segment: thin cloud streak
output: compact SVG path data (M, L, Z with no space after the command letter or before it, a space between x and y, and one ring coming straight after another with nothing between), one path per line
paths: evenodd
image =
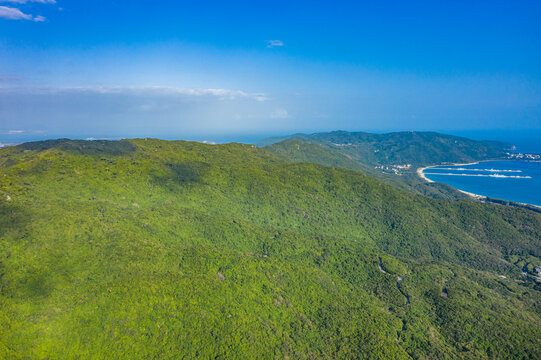
M1 0L0 2L7 3L5 2L21 4L32 3L51 4L56 4L56 1L54 0Z
M269 100L269 97L263 93L250 93L240 90L218 89L196 89L158 86L115 86L111 87L101 86L93 86L89 87L35 87L31 88L23 87L0 87L0 92L12 94L43 95L66 94L82 94L86 93L93 94L110 94L133 95L143 95L147 94L151 95L172 96L187 96L200 97L209 96L228 100L243 99L249 99L261 102Z
M3 75L5 76L0 76L0 83L9 83L20 82L22 79L18 77L14 76L9 76Z
M0 6L0 18L10 20L26 20L38 22L42 22L46 20L45 17L38 15L40 16L33 17L33 15L24 13L18 9L4 6Z
M283 41L279 40L267 40L267 48L280 47L284 46L284 45Z
M277 109L273 112L270 114L270 118L273 119L286 119L291 117L287 110L282 108L278 108L280 109Z

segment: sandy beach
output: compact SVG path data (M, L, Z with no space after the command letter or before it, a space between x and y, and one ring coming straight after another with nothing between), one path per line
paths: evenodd
M433 183L434 181L431 180L426 177L423 172L424 172L424 170L434 167L435 166L427 166L429 167L418 168L417 170L417 174L420 178L429 183Z
M464 163L442 164L429 166L417 169L417 174L420 178L429 183L433 183L435 182L429 179L424 175L424 171L427 169L436 167L445 166L464 166L478 164L482 161L476 161L478 162ZM486 196L481 195L468 192L459 189L455 189L458 191L478 200L483 200L487 198Z
M469 196L478 200L485 200L488 198L485 196L468 192L455 188L456 190Z
M431 180L424 175L424 171L430 168L445 166L464 166L478 164L485 161L478 161L476 162L466 163L444 164L434 165L421 168L417 168L417 175L422 179L429 183L435 183ZM479 200L487 200L487 196L477 194L465 191L455 188L456 190L473 198ZM514 202L517 204L528 206L536 208L541 209L541 206L518 202ZM491 161L490 159L486 161Z
M429 179L424 175L424 171L427 169L436 167L445 166L464 166L478 164L482 161L476 161L478 162L465 163L461 163L441 164L428 166L420 168L417 169L417 174L420 178L429 183L433 183L435 182ZM470 195L481 196L475 194L468 193L466 193Z

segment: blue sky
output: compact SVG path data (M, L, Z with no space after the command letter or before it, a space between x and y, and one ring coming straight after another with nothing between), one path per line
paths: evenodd
M342 1L324 2L286 1L258 2L236 1L138 1L0 0L0 140L4 142L63 136L76 137L124 137L147 136L170 138L214 137L235 134L281 134L297 131L314 131L338 129L375 131L422 130L541 129L541 1Z

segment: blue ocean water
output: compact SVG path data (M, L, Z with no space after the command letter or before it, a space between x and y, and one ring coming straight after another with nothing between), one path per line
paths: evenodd
M476 194L494 198L541 206L541 162L537 161L487 161L469 165L447 166L445 165L427 169L423 172L428 179L433 181L447 184L457 189Z
M494 130L488 130L450 131L448 132L442 131L443 133L447 133L468 138L475 140L493 140L505 142L515 145L518 152L527 153L534 153L541 154L541 129L530 129L524 130L514 129L498 130L492 129Z

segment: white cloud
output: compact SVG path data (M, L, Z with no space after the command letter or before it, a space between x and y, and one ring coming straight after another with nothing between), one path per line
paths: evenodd
M104 86L92 86L88 87L64 87L58 88L48 87L36 88L8 87L0 88L0 92L8 93L27 94L45 95L50 94L73 94L80 93L132 95L150 95L173 96L214 97L224 100L249 99L261 102L269 99L267 95L263 93L250 93L240 90L218 89L195 89L157 86L114 86L110 87Z
M284 46L284 45L283 41L279 40L267 40L267 48L280 47Z
M31 2L37 3L48 4L56 4L56 1L54 0L1 0L0 2L8 2L12 3L23 4Z
M289 118L291 117L287 110L282 108L278 108L280 109L277 109L270 114L270 118L275 119L284 119Z
M4 6L0 6L0 18L6 19L9 20L28 20L38 22L42 22L46 19L42 16L38 16L34 17L30 14L26 14L16 8L12 8Z
M121 140L125 138L120 137L88 137L84 139L88 141L105 140Z
M2 6L0 6L0 18L11 20L32 20L32 15L26 14L25 14L18 9Z
M21 134L25 132L22 130L8 130L7 133L8 134L12 135L13 134Z

